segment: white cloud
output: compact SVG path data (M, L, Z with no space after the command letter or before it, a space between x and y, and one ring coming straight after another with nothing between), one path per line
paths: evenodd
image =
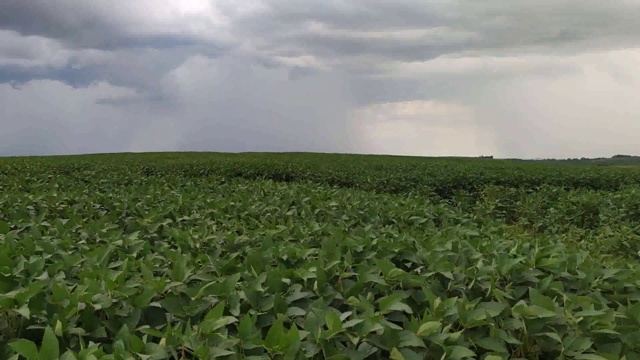
M367 124L361 127L364 145L361 151L366 153L432 156L472 156L496 154L499 149L495 144L495 140L491 131L480 127L457 125L434 125L427 123L418 123L402 120Z
M578 71L550 76L532 75L505 78L487 85L482 92L469 99L477 109L477 115L485 126L491 129L501 141L503 156L554 157L610 156L619 153L640 154L637 135L640 130L640 106L635 95L640 88L640 79L636 74L634 62L640 59L640 49L608 52L583 55L575 64Z
M497 56L484 56L445 56L430 60L409 62L395 61L380 65L383 72L378 75L395 78L412 78L439 75L467 75L471 73L499 74L512 73L526 73L540 69L559 68L569 68L577 62L571 57L552 55Z
M492 155L498 150L495 144L495 140L491 131L480 126L475 122L473 110L461 104L432 101L408 101L372 105L356 110L353 115L357 127L362 134L364 146L362 150L366 152L377 153L390 153L408 155L441 155L474 156L479 154Z
M438 123L446 122L467 123L470 121L471 114L469 109L460 104L435 101L414 100L400 102L382 103L370 105L359 109L355 111L354 116L363 122L378 121L392 121L399 120L419 122Z

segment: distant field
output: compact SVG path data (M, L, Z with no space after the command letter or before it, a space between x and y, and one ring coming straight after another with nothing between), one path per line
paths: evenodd
M280 154L152 153L19 158L0 158L0 359L231 359L617 359L640 359L640 173L634 168L465 158L431 158L298 153Z

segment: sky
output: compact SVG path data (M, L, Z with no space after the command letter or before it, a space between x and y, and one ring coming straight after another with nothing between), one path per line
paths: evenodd
M1 0L0 5L0 156L159 151L300 151L438 156L481 156L532 158L606 157L618 154L640 155L640 21L640 0L393 0L261 0L247 1L225 0Z

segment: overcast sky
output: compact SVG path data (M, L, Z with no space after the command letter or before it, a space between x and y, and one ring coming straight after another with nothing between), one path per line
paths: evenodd
M592 157L640 153L640 0L435 0L265 0L247 1L225 0L1 0L0 5L0 155L60 154L132 151L306 151L427 155L494 155L500 157Z

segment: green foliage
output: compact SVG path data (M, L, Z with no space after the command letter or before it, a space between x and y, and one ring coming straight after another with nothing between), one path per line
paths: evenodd
M640 359L640 269L637 264L640 248L640 197L637 172L617 169L558 167L493 160L431 159L298 154L280 155L142 154L0 160L0 359L6 359L336 359Z

